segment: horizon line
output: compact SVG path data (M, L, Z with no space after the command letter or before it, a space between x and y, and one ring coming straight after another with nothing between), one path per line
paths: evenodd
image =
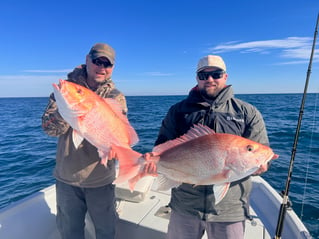
M149 94L141 95L135 95L131 94L133 95L125 95L125 97L149 97L168 96L186 96L189 94L157 94L151 95L153 94L147 95ZM294 92L296 93L289 92L285 92L287 93L281 92L283 93L236 93L233 95L269 95L288 94L303 94L303 92ZM49 96L0 96L0 99L11 98L49 98ZM318 94L319 92L307 92L307 94Z

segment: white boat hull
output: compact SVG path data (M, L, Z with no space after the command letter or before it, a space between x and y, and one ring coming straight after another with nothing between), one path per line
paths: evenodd
M158 192L146 187L141 186L140 192L135 195L130 194L125 185L117 189L117 194L119 198L124 198L133 200L134 202L121 199L118 200L118 211L120 219L117 239L141 239L145 238L160 239L164 239L167 228L170 208L166 207L170 198L169 192ZM57 230L55 220L56 211L55 184L36 193L1 210L0 211L0 238L7 239L58 239L60 238ZM282 199L272 187L260 177L257 176L253 178L253 190L251 196L251 205L252 221L247 220L246 225L245 239L274 238L279 210ZM294 212L293 210L287 210L282 236L282 238L293 239L307 239L311 238L307 229ZM86 239L95 239L93 226L88 215L86 221ZM207 238L205 234L203 238Z

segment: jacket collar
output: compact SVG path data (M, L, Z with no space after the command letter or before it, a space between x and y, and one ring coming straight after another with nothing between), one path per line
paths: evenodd
M226 101L234 96L233 90L231 85L228 85L220 92L214 100L209 100L204 98L200 93L198 86L196 86L190 90L187 100L188 101L191 103L203 105L203 106L208 107L209 105L209 107L213 105L218 106L226 102Z

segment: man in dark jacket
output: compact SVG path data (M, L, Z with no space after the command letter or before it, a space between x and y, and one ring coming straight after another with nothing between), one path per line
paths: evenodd
M57 226L62 239L84 239L85 216L87 211L92 219L95 230L96 238L106 238L111 239L115 237L115 226L118 217L115 208L115 187L112 183L115 178L115 167L114 160L108 160L106 167L100 163L100 159L97 149L85 139L78 148L73 147L72 136L73 130L67 122L59 115L53 92L50 96L48 105L42 117L42 127L48 135L58 137L56 160L56 166L54 172L56 180L57 214ZM100 43L96 43L91 49L86 58L86 64L81 65L68 74L68 80L86 87L90 89L103 98L112 98L118 101L121 105L123 109L123 114L126 114L127 108L125 96L121 92L117 90L111 78L115 61L115 53L112 47L106 44Z
M171 107L163 121L155 145L157 145L176 138L186 133L194 124L202 124L208 126L218 133L228 133L241 136L265 145L269 145L267 133L263 119L259 111L253 106L245 102L234 97L233 91L231 85L226 85L228 75L226 72L226 66L223 60L220 56L208 55L199 60L197 70L197 85L190 92L187 98L176 104ZM206 230L209 239L244 239L244 234L245 220L249 215L249 195L251 191L252 185L250 177L245 178L231 183L229 190L221 202L215 205L215 199L212 185L204 186L196 186L184 183L178 187L172 189L172 194L170 204L172 211L168 228L168 239L200 239ZM258 174L267 170L267 165L263 165L258 172Z

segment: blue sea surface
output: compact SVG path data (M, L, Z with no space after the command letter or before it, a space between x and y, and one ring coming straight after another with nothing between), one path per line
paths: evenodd
M52 173L55 163L56 138L47 136L41 129L41 116L48 102L48 98L0 98L0 133L1 137L0 146L0 208L4 208L14 202L50 185L55 182ZM292 202L294 210L304 223L314 238L319 238L319 123L318 94L307 94L306 101L294 163L290 186L289 197ZM263 176L278 192L284 190L288 173L289 162L291 158L297 124L298 120L302 94L250 94L248 95L237 95L237 97L253 104L260 110L266 123L271 146L276 154L280 155L279 159L273 161L270 169ZM138 133L140 140L134 149L142 153L151 151L163 118L171 105L186 97L184 96L127 96L129 112L128 116L131 123ZM277 215L273 218L277 223Z

